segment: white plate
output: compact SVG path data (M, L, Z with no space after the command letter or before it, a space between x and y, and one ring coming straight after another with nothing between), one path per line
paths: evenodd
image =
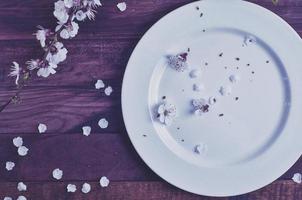
M136 150L151 169L168 182L180 188L193 193L211 196L229 196L243 194L260 188L272 182L289 169L301 155L302 127L302 45L300 37L288 24L279 17L266 9L254 4L238 0L206 0L189 4L178 9L165 16L146 33L135 49L129 61L124 78L122 92L122 106L124 119L129 136ZM170 127L161 124L156 117L157 106L162 100L163 95L177 107L177 117ZM188 59L190 70L183 72L178 72L168 65L166 56L185 52L190 47ZM217 96L217 103L210 107L210 111L201 116L197 116L192 113L191 102L193 98L207 98L211 96ZM232 95L223 97L219 93L219 86L232 86ZM207 145L207 151L200 155L194 153L194 146L200 143ZM201 69L202 75L194 80L188 75L192 69ZM205 89L201 92L194 92L192 88L194 83L204 83ZM242 78L236 85L228 81L231 74L237 74Z

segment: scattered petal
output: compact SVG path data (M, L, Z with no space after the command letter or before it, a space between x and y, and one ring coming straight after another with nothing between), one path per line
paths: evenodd
M302 181L302 175L299 173L295 173L292 178L292 180L296 183L300 184Z
M106 87L104 91L107 96L110 96L113 91L112 87L110 86L107 87L107 89Z
M40 123L38 126L38 129L39 133L45 133L47 129L47 126L44 124Z
M227 96L231 94L232 92L232 88L229 86L225 86L227 87L222 86L219 91L222 96Z
M63 171L58 168L57 168L53 170L52 174L53 178L57 179L55 180L60 180L61 179L63 175Z
M28 148L24 146L20 146L19 148L18 146L18 154L21 156L26 156L28 153L29 149Z
M105 86L104 82L101 80L97 80L97 82L95 84L95 88L98 89L104 88Z
M203 143L201 143L199 144L194 147L194 151L196 154L200 154L201 155L206 153L208 149L207 145Z
M213 96L209 98L209 103L210 105L214 105L216 102L217 101L215 97Z
M117 8L122 12L124 12L127 8L127 4L124 2L119 3L117 4Z
M13 200L12 197L4 197L4 199L2 200Z
M108 186L110 182L108 178L104 176L102 176L99 182L102 188L103 187L108 187Z
M15 168L15 163L11 161L7 161L6 163L6 167L7 171L9 171L13 170L14 166Z
M67 187L67 192L73 193L76 192L77 188L76 190L76 185L72 184L68 184Z
M23 139L21 137L17 137L13 139L13 143L15 147L19 147L23 145Z
M197 69L195 69L190 72L190 77L192 78L196 78L200 76L201 74L201 70Z
M103 118L99 120L98 124L100 128L104 129L108 127L109 123L105 118Z
M18 191L22 192L20 191L26 191L27 190L27 186L22 182L19 182L17 186Z
M86 194L90 192L91 191L91 187L90 184L86 183L85 182L82 186L82 192Z
M18 196L17 200L27 200L27 198L26 197L21 195L22 196Z
M91 127L89 126L85 126L83 127L82 128L84 137L85 136L89 136L91 132Z
M236 74L237 75L231 75L229 78L229 79L232 83L236 83L240 81L240 76Z

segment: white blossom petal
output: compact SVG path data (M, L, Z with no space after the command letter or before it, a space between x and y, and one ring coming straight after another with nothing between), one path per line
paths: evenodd
M53 170L52 174L53 178L57 179L55 180L60 180L61 179L63 175L63 171L58 168L57 168Z
M107 89L106 87L104 91L107 96L110 96L113 91L112 87L110 86L107 87Z
M302 175L299 173L295 173L292 178L292 180L296 183L300 184L302 181Z
M21 137L17 137L13 139L13 143L15 147L19 147L23 145L23 139Z
M108 186L110 182L108 178L104 176L102 176L99 182L102 188L103 187L108 187Z
M2 200L13 200L12 197L4 197L4 199Z
M17 196L19 197L15 200L27 200L27 198L26 197L21 195L22 196Z
M105 118L103 118L99 120L98 124L100 128L104 129L108 127L109 123Z
M86 19L86 13L85 13L81 10L80 10L76 12L75 16L78 21L82 21Z
M97 80L97 82L95 84L95 88L98 89L104 88L105 86L104 82L101 80Z
M60 21L58 22L65 23L68 21L69 17L67 10L67 7L66 9L64 1L60 0L56 2L55 3L55 8L54 13L53 13L55 17Z
M47 130L47 126L44 124L40 123L38 126L38 129L39 133L45 133Z
M70 8L74 7L73 6L73 0L64 0L65 7Z
M22 182L19 182L17 186L18 191L22 192L20 191L26 191L27 190L27 186Z
M90 192L91 191L91 187L90 184L86 183L85 182L82 186L82 192L86 194Z
M14 166L15 168L15 163L11 161L7 161L6 164L6 170L9 171L13 170Z
M21 156L26 156L28 153L29 149L28 148L24 146L20 146L19 148L18 146L18 154Z
M117 8L122 12L124 12L127 8L127 4L124 2L119 3L117 4Z
M82 128L84 137L85 136L89 136L91 132L91 127L89 126L85 126L83 127Z
M73 193L76 192L77 188L76 189L76 185L72 184L68 184L67 187L67 192Z

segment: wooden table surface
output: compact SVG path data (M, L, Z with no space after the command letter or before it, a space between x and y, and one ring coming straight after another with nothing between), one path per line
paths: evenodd
M80 25L79 35L74 39L65 42L69 52L67 60L58 69L57 74L46 79L36 78L27 86L21 95L22 99L21 104L9 106L0 116L0 200L9 195L15 198L22 193L31 200L89 199L93 200L110 199L127 199L132 200L155 199L217 199L198 196L185 192L170 185L151 171L138 156L128 138L122 118L120 96L122 79L128 59L136 44L150 26L166 14L178 7L190 2L192 0L127 0L128 9L124 12L119 12L116 6L117 0L104 0L95 21L88 21ZM31 58L40 57L42 52L37 42L32 34L38 25L52 28L56 25L56 21L52 14L53 10L53 0L0 0L0 103L4 102L14 91L14 83L7 76L11 62L16 61L22 63ZM302 199L302 186L291 181L293 173L302 171L302 158L290 170L275 182L264 188L246 195L220 199L237 200L297 200ZM263 6L275 12L302 34L302 0L279 0L279 4L275 6L268 0L251 0L253 2ZM22 136L26 145L30 150L28 156L24 157L17 156L16 148L12 144L12 139L17 136ZM75 193L66 193L66 187L67 183L75 183L80 190L80 186L85 182L92 183L92 191L88 194L82 194L79 190ZM114 91L110 97L105 96L102 92L95 90L94 84L97 79L102 79L113 87ZM57 167L65 171L62 181L55 181L51 176L51 171ZM111 180L110 186L104 189L99 186L98 181L103 174ZM109 122L109 127L105 129L100 129L97 124L98 120L105 116ZM92 125L92 134L88 137L82 136L82 125ZM6 171L4 163L10 159L16 163L15 169L11 172ZM41 134L37 133L37 123L44 123L48 125L47 133ZM18 192L16 186L19 181L23 181L29 187L27 192ZM287 155L280 155L280 163L283 157Z

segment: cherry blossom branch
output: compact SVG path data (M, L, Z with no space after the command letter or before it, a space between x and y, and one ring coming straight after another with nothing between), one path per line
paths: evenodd
M76 36L78 32L79 26L76 21L83 21L87 18L90 20L94 20L96 12L97 7L101 6L100 0L58 0L54 5L55 9L53 13L58 20L58 24L54 32L49 29L46 29L41 26L38 26L38 31L34 34L45 52L41 59L32 59L26 62L25 65L27 67L21 67L17 62L13 62L9 76L15 78L15 82L17 90L15 94L10 97L4 104L0 106L0 112L2 112L6 107L12 103L17 103L21 101L20 94L24 87L31 78L35 70L37 72L37 76L46 78L50 75L55 74L59 63L63 62L66 59L68 51L64 46L62 42L59 41L59 38L64 39L70 39Z

